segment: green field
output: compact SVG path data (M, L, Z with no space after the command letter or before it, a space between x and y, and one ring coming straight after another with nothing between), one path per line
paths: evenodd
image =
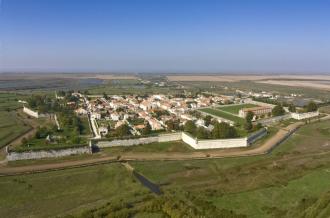
M117 164L99 166L68 170L30 175L9 177L0 177L0 217L47 217L59 215L81 209L84 209L105 203L109 201L116 202L120 202L120 199L132 199L147 192L147 189L143 188L140 184L136 183L128 172L123 167Z
M0 111L0 148L4 146L11 141L22 134L30 129L30 127L26 125L21 121L19 120L15 111L9 112Z
M165 161L131 162L132 166L139 172L160 186L164 193L163 197L152 194L138 182L118 163L20 176L0 177L0 217L47 217L68 214L72 214L76 217L104 217L108 214L119 217L185 217L218 217L220 214L225 217L263 217L330 217L330 144L330 121L323 121L303 126L294 135L268 155L249 157L183 161ZM135 146L129 149L135 152L152 152L156 151L169 152L174 151L189 152L189 148L177 142ZM122 152L121 148L112 148L104 152Z
M330 189L329 178L330 180L330 147L328 144L330 139L330 135L329 131L330 121L326 121L302 127L295 135L279 147L275 149L271 155L241 158L231 158L216 160L190 161L176 162L174 161L165 163L161 162L155 163L153 168L148 167L149 162L135 162L134 165L140 172L159 183L171 184L166 188L170 189L174 186L195 193L203 193L204 200L208 200L218 208L231 210L238 214L244 214L248 217L302 217L303 212L309 213L315 207L314 200L327 193ZM320 212L325 212L329 216L329 204L328 207L323 208ZM300 208L301 201L305 203L304 209ZM326 198L329 202L330 198Z
M244 108L250 108L257 107L257 105L251 104L241 104L243 105L239 105L227 106L217 107L216 109L224 111L230 113L238 115L239 111L240 110Z
M19 115L15 110L22 106L19 102L18 104L18 99L25 99L25 96L11 93L0 93L0 148L2 147L14 139L18 136L27 131L31 128L30 127L26 125L19 119Z
M216 109L208 108L202 108L204 109L199 109L200 111L208 113L216 116L221 117L228 120L232 121L240 125L244 124L245 120L244 119L237 116L233 115L227 113Z

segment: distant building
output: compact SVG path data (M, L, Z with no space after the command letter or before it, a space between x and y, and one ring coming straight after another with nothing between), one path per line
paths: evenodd
M101 114L96 112L93 112L91 116L93 119L101 119Z
M249 112L253 112L254 114L254 115L258 116L267 114L272 112L272 108L270 107L269 107L259 106L261 107L245 108L241 109L239 112L239 116L243 118L245 118L248 113Z
M319 116L319 112L317 111L313 112L301 113L291 113L291 116L293 119L300 120L306 119Z
M163 129L163 128L160 122L159 122L155 119L149 119L148 121L153 131L154 130L159 130Z
M85 115L89 112L85 109L83 108L79 108L75 110L76 113L80 115Z

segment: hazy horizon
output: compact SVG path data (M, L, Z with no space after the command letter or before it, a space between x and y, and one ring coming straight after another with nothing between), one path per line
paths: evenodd
M318 0L314 1L277 1L273 0L267 1L256 0L248 1L239 0L231 1L174 1L170 0L150 1L146 0L136 1L105 1L101 0L93 1L73 0L69 1L59 0L55 1L35 0L1 0L0 5L0 72L95 73L147 73L230 74L330 74L330 15L328 11L330 2Z

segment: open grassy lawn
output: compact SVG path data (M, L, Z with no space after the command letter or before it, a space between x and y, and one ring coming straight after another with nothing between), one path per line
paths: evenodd
M222 111L216 109L208 108L204 108L202 109L198 109L201 111L217 116L221 117L225 119L230 120L241 125L245 123L244 122L245 120L241 118L234 115L231 115Z
M257 105L251 104L241 104L243 105L239 105L227 106L217 107L217 109L227 112L238 115L239 111L240 110L244 108L250 108L257 107Z
M0 217L47 217L54 216L86 208L104 204L106 202L118 202L123 199L137 198L138 195L143 195L147 190L134 180L124 167L118 164L112 164L110 165L105 165L60 171L30 175L6 177L0 177Z

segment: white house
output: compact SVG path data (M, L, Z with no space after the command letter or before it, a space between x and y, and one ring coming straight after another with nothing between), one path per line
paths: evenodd
M117 113L113 113L110 115L112 120L117 121L120 119L120 115Z

